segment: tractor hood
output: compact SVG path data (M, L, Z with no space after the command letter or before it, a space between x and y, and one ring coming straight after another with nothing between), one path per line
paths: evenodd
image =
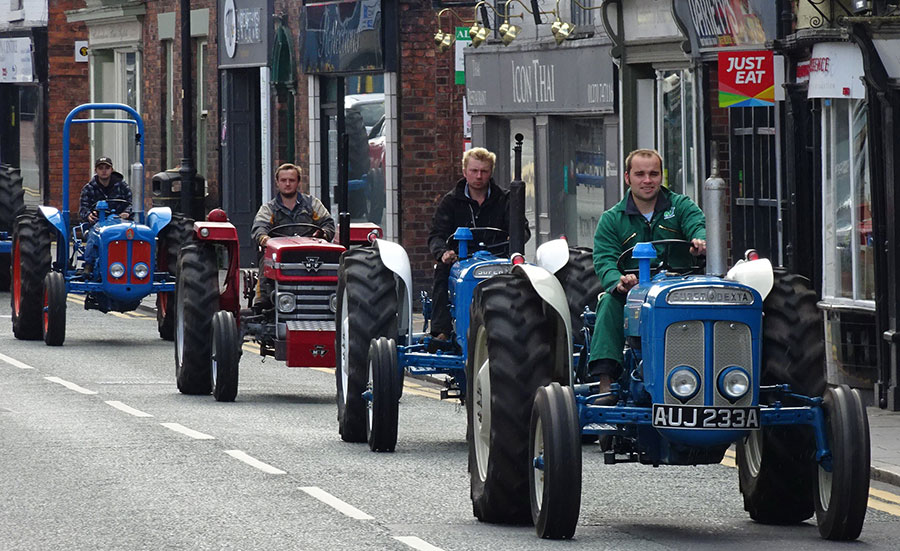
M337 271L341 255L345 250L341 245L317 238L292 236L273 238L267 241L264 258L262 262L265 276L272 279L300 279L312 277L337 277Z

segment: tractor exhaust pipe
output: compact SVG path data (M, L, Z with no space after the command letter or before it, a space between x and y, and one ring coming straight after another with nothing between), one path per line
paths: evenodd
M524 254L525 234L525 184L521 177L521 165L522 147L524 135L518 132L515 136L516 143L513 149L514 153L514 179L510 184L509 207L509 254L520 253Z
M726 210L726 195L727 187L725 181L719 176L717 156L718 151L717 142L710 143L711 173L704 183L703 196L703 202L706 219L707 239L707 251L706 274L713 276L722 276L727 272L726 265L726 259L727 255L726 246L727 231L725 214Z

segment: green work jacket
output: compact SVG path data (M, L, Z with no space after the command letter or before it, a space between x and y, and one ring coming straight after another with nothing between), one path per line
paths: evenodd
M611 292L619 281L621 274L615 265L621 253L638 243L666 239L681 239L689 241L696 238L706 239L705 216L698 206L688 197L661 187L652 217L649 223L635 206L630 189L618 204L603 213L598 223L594 238L593 257L594 267L605 291ZM669 266L690 266L690 255L686 247L669 247ZM630 260L626 268L637 268L637 261ZM662 251L662 247L657 247L659 255Z

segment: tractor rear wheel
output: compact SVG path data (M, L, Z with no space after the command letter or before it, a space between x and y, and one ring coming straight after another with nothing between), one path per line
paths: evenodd
M211 325L213 316L219 307L218 275L215 251L212 246L204 244L186 246L178 260L175 296L175 350L176 380L179 391L185 394L208 394L212 391L211 384Z
M67 292L65 278L61 272L51 271L44 278L43 306L42 325L44 343L50 346L61 346L65 340L66 326L66 308Z
M231 402L235 400L238 390L239 368L239 362L241 354L241 342L236 321L231 312L220 310L214 314L212 320L211 381L212 391L216 400L222 402Z
M173 214L172 219L159 233L158 238L159 247L157 251L157 270L163 272L169 272L173 277L177 277L176 270L177 262L180 250L183 246L193 242L193 220L180 214ZM173 292L157 293L156 302L157 318L159 335L162 339L170 341L174 340L174 317L175 304Z
M393 452L396 446L398 431L398 415L402 378L398 368L396 344L394 340L381 337L371 341L368 353L368 379L366 391L371 394L367 403L367 438L370 449L377 452Z
M553 361L552 341L546 337L554 331L544 312L543 303L528 281L514 274L502 274L493 277L476 287L472 303L466 366L467 439L469 454L470 491L475 517L484 522L526 524L532 521L529 494L529 423L535 391L551 381Z
M25 212L24 193L21 174L19 169L3 165L0 168L0 231L12 232L15 219L21 214ZM5 254L0 254L0 292L4 292L10 289L11 276L10 272L11 264L11 255Z
M396 341L398 334L398 298L393 273L384 264L376 247L351 249L342 255L338 273L336 341L335 348L337 352L336 378L339 430L343 440L349 442L367 442L365 390L367 376L367 359L371 340L382 336Z
M50 268L50 237L49 228L45 220L38 215L21 215L14 224L12 251L12 265L11 314L14 334L16 338L24 340L37 340L42 338L43 281Z
M582 331L583 324L582 316L586 306L593 310L597 307L597 298L602 290L600 281L594 270L591 250L584 248L569 248L569 258L568 263L554 274L564 289L571 317L573 342L579 345L584 345L584 337Z
M580 509L582 477L581 434L574 392L571 387L554 382L537 390L532 411L529 435L530 447L532 451L532 475L529 479L532 518L538 537L553 539L569 539L574 536Z
M856 539L860 534L866 513L869 489L870 465L870 437L866 411L858 391L846 385L827 388L822 399L826 422L826 432L831 453L830 470L824 464L818 464L815 496L816 518L820 534L824 539L848 541Z

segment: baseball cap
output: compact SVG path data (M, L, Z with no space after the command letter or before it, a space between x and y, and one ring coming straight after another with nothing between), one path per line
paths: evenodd
M98 158L97 159L95 163L95 167L100 165L101 164L106 164L110 166L111 168L113 165L112 161L109 157L103 156L102 156Z

